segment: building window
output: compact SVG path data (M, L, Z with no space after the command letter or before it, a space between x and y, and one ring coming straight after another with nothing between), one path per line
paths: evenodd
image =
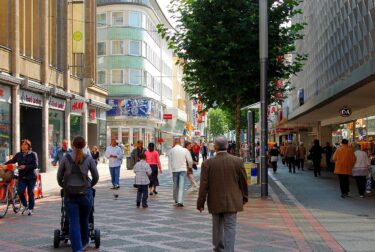
M106 82L106 72L104 71L98 71L97 74L97 80L98 84L105 84Z
M121 70L112 70L111 74L112 76L112 82L110 83L115 84L122 84L123 82L123 71Z
M112 41L112 47L111 45L112 49L112 55L115 55L124 54L124 41Z
M106 18L106 16L107 18L106 13L101 13L103 14L97 14L97 27L102 27L107 26L106 22L107 22Z
M141 56L141 41L129 41L129 54L132 55L137 56Z
M139 12L129 12L129 26L134 27L141 27L141 13Z
M129 69L129 84L136 85L141 85L141 83L142 75L141 70Z
M106 42L98 42L97 45L97 52L98 56L106 55Z
M112 25L117 26L122 26L123 24L123 12L112 12Z

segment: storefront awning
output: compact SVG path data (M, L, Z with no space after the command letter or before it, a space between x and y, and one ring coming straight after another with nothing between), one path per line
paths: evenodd
M89 100L89 104L95 107L97 107L101 109L103 109L107 111L112 109L112 106L108 105L108 104L97 101L90 99Z

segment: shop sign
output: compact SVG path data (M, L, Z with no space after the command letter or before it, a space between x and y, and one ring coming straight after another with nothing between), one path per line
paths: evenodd
M173 117L172 114L164 114L163 117L164 120L172 120Z
M66 101L64 100L52 97L50 97L49 100L49 106L51 109L62 110L60 111L65 111L66 103Z
M20 102L24 104L36 106L41 107L44 105L42 103L43 99L42 95L38 94L23 90L21 90Z
M201 131L199 130L195 130L194 133L195 136L201 136Z
M12 103L11 102L11 100L10 87L5 86L1 85L0 86L0 102Z
M70 107L71 109L69 110L73 113L77 113L80 114L84 112L84 104L85 102L81 100L79 100L73 99L72 101L71 99Z
M90 109L89 111L89 115L90 121L92 121L96 120L96 109L92 108L94 109Z
M350 109L348 106L343 106L340 110L340 116L343 117L349 117L352 113L351 107Z

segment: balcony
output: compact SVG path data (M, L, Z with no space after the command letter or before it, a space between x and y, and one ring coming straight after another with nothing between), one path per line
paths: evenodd
M150 7L151 7L150 0L97 0L97 6L107 5L114 4L135 4L144 5Z

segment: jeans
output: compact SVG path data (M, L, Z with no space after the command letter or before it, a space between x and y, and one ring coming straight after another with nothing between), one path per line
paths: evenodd
M215 151L213 150L211 150L210 153L210 158L214 157L214 155Z
M76 198L72 198L66 197L64 198L64 202L68 216L69 220L69 237L71 242L72 252L79 252L83 250L83 246L89 242L89 217L93 204L93 200L92 189L90 188L85 196L80 196Z
M288 160L289 172L292 172L292 167L293 169L293 173L295 173L295 157L288 157Z
M109 167L110 171L112 185L115 186L119 186L120 169L120 166L116 167Z
M35 204L34 195L34 189L36 182L36 178L34 179L19 179L18 184L18 194L23 206L27 206L29 208L27 209L33 210ZM24 193L26 189L27 188L29 200L29 204L27 204L26 197L25 199Z
M148 192L148 185L136 185L138 186L137 195L137 205L139 205L142 199L142 206L147 206Z
M186 172L185 171L182 171L178 172L173 172L173 197L176 203L178 203L183 204L184 196L184 189Z
M237 213L223 213L219 214L212 214L212 224L213 222L212 230L212 240L213 238L214 251L221 252L234 252L235 237L236 231L236 219Z

